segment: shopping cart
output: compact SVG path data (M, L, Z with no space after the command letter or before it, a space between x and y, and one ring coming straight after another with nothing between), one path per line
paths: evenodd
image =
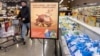
M20 23L18 19L9 18L5 18L1 20L0 21L0 39L3 40L5 39L5 41L3 41L0 43L0 47L1 51L3 49L6 51L8 47L9 47L21 42L21 41L18 40L17 36L20 36L20 32L21 28ZM10 42L13 42L9 44L6 44Z

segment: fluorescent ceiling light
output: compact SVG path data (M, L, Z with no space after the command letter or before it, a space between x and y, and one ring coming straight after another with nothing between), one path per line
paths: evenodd
M70 3L70 1L67 2Z
M75 0L70 0L73 1Z
M65 0L62 0L58 3L61 4L63 4L61 3Z
M86 4L89 5L97 5L97 3L88 3L90 4Z

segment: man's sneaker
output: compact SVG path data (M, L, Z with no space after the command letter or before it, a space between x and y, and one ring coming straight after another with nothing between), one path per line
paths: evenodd
M20 42L24 43L23 44L24 46L26 43L23 37L22 39L21 37Z
M24 40L23 45L26 45L26 42Z

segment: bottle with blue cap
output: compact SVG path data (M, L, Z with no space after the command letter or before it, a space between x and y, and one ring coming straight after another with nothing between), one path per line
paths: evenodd
M50 38L50 33L51 33L48 28L47 30L46 28L45 32L45 36L46 38Z

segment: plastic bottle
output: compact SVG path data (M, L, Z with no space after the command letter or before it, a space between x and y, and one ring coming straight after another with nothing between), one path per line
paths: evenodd
M46 38L50 38L50 33L51 33L47 28L45 31L45 36Z

